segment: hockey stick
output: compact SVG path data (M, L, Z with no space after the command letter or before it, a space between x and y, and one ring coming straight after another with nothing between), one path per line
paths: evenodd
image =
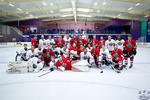
M52 71L48 72L47 72L38 76L39 77L41 77L48 74L52 72Z

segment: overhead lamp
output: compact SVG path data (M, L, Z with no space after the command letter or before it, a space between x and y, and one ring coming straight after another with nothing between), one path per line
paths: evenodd
M144 17L149 17L149 15L145 15Z
M14 5L10 3L8 4L13 7L14 7Z
M97 6L99 4L96 2L95 1L94 6Z
M93 17L91 15L87 15L79 14L76 16L83 17Z
M42 2L42 5L46 6L47 4L48 3Z
M136 3L135 6L139 6L140 4L141 3Z
M121 16L121 14L118 14L118 16Z
M99 13L102 11L98 10L95 12Z
M55 5L51 2L50 5L51 6Z
M108 3L104 2L103 1L102 5L106 5Z
M63 15L59 17L68 17L73 16L73 14L69 14L67 15Z
M54 13L53 9L52 11L51 9L50 13Z
M21 8L17 8L17 10L22 11L22 9Z
M90 9L82 8L77 8L77 11L85 12L89 12L93 10Z
M130 7L129 9L128 7L128 10L132 10L133 8L134 7Z

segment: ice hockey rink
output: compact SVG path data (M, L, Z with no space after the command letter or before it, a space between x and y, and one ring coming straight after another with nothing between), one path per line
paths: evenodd
M79 72L67 71L63 72L57 71L52 72L44 76L40 77L38 77L39 75L43 73L44 72L34 73L14 74L10 74L6 73L7 66L9 61L14 61L15 56L17 50L21 49L21 47L9 47L5 48L0 48L0 53L1 51L0 58L0 100L55 100L139 100L139 96L140 96L139 92L144 90L146 91L150 91L150 57L149 59L150 53L150 48L142 47L138 47L137 50L137 55L135 56L134 67L131 69L125 69L120 73L119 74L115 72L109 68L103 68L104 73L101 74L99 69L91 69L87 72Z

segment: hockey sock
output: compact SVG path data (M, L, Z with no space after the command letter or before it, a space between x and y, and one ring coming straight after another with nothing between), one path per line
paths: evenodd
M125 58L125 65L129 64L128 63L128 58Z

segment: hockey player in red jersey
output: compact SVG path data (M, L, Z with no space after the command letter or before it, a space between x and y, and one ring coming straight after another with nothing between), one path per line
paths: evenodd
M120 49L118 49L118 45L116 44L115 43L114 50L112 52L112 61L114 62L115 66L114 67L119 70L122 70L123 67L122 64L124 57L123 51ZM116 65L120 64L119 65L119 66Z
M104 44L105 47L105 41L102 35L100 38L99 44L98 42L99 51L101 49Z
M93 38L92 43L92 47L94 45L98 46L99 41L96 39L96 35L94 35Z
M59 36L58 40L57 38L55 42L56 47L63 47L65 44L65 42L62 38L62 36Z
M77 49L78 51L78 49L75 42L74 44L73 42L73 46L70 47L69 51L70 57L71 55L72 60L77 60L78 58Z
M93 47L91 51L91 55L92 55L95 61L95 63L98 67L98 61L99 53L99 49L95 47L97 46L95 45L93 45Z
M77 46L80 47L80 45L84 45L85 41L84 43L84 38L83 40L81 35L80 34L78 41L77 42Z
M47 66L49 66L49 61L50 63L51 56L55 57L54 52L50 49L50 45L48 45L47 49L44 49L42 55L42 59L44 60L44 64Z
M35 35L34 37L31 41L31 47L32 45L35 49L36 48L38 47L38 43L37 38Z
M70 58L63 58L60 54L59 57L58 55L59 59L56 63L57 70L59 67L62 71L67 70L71 70L71 62Z
M123 50L125 57L125 64L127 67L128 63L128 58L130 58L130 64L129 68L132 68L133 67L133 63L134 57L136 54L136 44L135 40L132 40L132 38L129 34L128 38L129 39L125 41L124 44L124 50Z
M78 39L75 34L71 40L70 39L70 44L72 47L75 42L77 45L78 41Z
M79 48L78 47L77 52L78 56L80 56L80 53L84 51L85 48L82 43Z

